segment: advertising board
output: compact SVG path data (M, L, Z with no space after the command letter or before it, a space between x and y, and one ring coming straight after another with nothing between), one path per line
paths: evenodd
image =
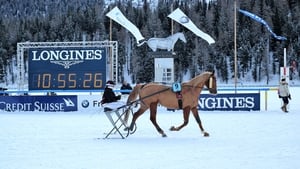
M12 112L15 111L39 111L52 112L56 112L77 111L78 107L77 102L78 100L76 95L62 95L60 96L0 96L0 110Z
M210 95L212 94L201 94L198 101L199 109L209 111L213 110L228 111L252 111L250 110L256 111L260 110L260 94L258 93L247 93L227 94L223 93L225 94Z
M106 66L107 48L91 47L86 47L58 47L30 48L28 49L29 53L28 80L29 90L83 90L104 89L105 85L106 77Z

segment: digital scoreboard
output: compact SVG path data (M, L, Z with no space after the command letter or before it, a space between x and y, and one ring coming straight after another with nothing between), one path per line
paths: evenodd
M104 89L105 85L106 77L106 60L107 52L106 48L92 47L50 47L45 48L29 48L28 76L28 80L29 90L87 90Z

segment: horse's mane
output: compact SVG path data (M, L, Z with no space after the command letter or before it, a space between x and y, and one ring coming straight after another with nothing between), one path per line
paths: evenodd
M148 41L155 40L164 40L172 38L177 36L178 35L182 35L180 34L184 35L182 34L184 33L178 32L177 33L170 35L166 37L157 37L149 38Z
M177 35L184 34L180 32L176 32L178 33L175 33L167 37L168 38L170 38L174 36L175 37Z
M205 82L212 74L212 72L209 72L207 71L201 74L196 76L189 81L184 83L194 86L192 87L195 87L202 82L202 83L206 83ZM204 79L206 80L203 80Z

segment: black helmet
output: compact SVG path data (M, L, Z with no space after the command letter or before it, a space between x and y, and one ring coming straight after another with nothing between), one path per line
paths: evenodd
M108 86L112 86L115 85L114 81L110 80L106 82L107 87Z

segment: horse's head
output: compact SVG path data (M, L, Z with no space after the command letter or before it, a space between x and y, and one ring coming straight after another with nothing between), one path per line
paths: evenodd
M178 38L185 43L187 42L187 41L183 33L179 32L180 33L176 33L178 34Z
M202 89L205 85L207 89L208 89L211 94L217 94L217 89L216 78L213 70L212 72L207 71L195 77L185 84L190 85L196 88ZM200 91L201 93L201 90Z
M216 78L214 72L215 71L213 71L205 83L205 85L208 89L211 94L217 94L217 87Z

